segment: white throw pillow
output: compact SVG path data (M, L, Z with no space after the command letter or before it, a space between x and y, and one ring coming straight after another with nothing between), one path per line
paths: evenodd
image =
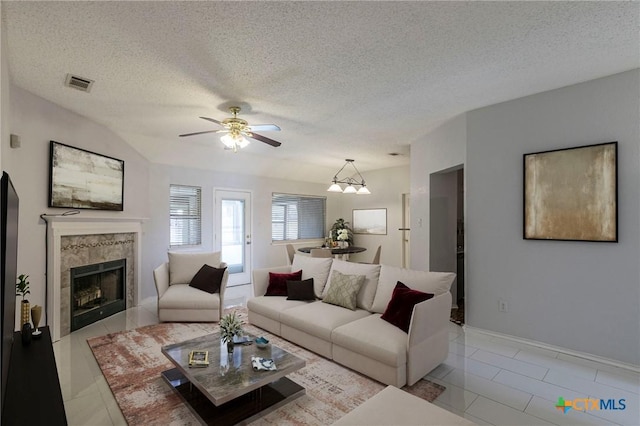
M431 272L406 269L385 265L381 265L378 287L375 296L371 310L377 313L383 313L391 299L393 291L398 281L413 289L437 295L443 294L449 291L456 274L448 272Z
M314 281L314 291L317 297L322 297L323 291L326 284L333 259L331 258L312 258L314 257L300 255L296 253L291 266L291 271L295 271L302 270L302 281L313 277Z
M168 252L169 264L170 285L177 284L189 284L196 273L206 264L213 267L219 267L221 260L221 252Z
M378 283L381 267L380 265L354 263L340 260L334 260L331 268L331 272L338 271L346 275L361 275L365 276L365 280L358 293L357 298L357 307L368 310L371 310ZM330 285L326 285L322 296L326 295Z

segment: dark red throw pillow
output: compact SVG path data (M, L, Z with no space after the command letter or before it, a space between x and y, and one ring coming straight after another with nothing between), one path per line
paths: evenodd
M291 273L277 273L269 272L269 282L267 290L265 296L287 296L287 281L301 281L302 274L302 270Z
M381 318L408 333L413 310L415 305L429 299L433 298L435 294L421 292L421 291L411 289L401 282L398 281L392 295L392 297L386 309Z

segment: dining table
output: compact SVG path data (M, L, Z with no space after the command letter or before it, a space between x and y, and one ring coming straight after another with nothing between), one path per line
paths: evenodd
M366 247L352 246L348 246L343 248L339 247L333 247L329 248L327 247L318 246L314 247L306 247L298 248L298 251L305 253L310 253L312 249L322 249L331 250L332 255L335 257L337 256L345 260L348 259L348 255L351 254L358 253L366 251Z

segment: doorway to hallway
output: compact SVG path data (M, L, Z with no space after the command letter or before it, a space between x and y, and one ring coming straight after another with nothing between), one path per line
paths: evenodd
M465 280L464 267L465 263L464 218L464 171L463 164L453 168L430 174L430 243L429 257L430 271L448 271L456 273L456 278L451 288L452 298L452 320L458 324L464 323L465 300Z

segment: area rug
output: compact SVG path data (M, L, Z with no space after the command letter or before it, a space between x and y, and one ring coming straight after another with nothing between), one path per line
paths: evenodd
M160 376L161 372L174 367L160 351L161 346L176 343L216 332L218 325L211 323L163 323L89 339L88 343L126 420L129 425L196 425L200 423ZM251 325L246 325L245 332L267 337L272 343L304 359L307 366L287 376L306 389L306 394L251 424L255 425L326 425L334 422L383 389L384 385ZM402 389L428 401L432 401L444 391L445 387L422 379L413 386ZM244 320L246 324L246 309L234 309Z

